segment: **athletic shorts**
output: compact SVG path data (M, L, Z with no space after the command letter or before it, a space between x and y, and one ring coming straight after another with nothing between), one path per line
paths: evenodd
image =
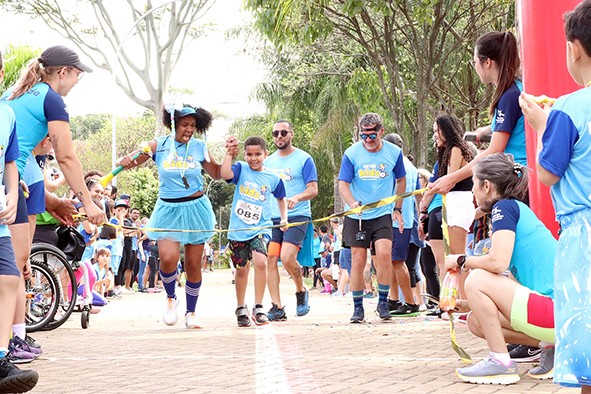
M516 330L536 339L554 344L555 333L554 312L554 302L550 297L542 295L521 285L518 285L514 295L511 312L511 326Z
M29 195L26 201L28 215L34 215L42 213L46 211L45 202L45 192L44 183L45 182L42 181L29 185L28 184Z
M359 229L359 220L348 217L345 217L342 235L346 245L352 247L356 247L369 248L371 243L381 239L392 239L393 234L392 219L392 215L388 214L380 217L361 221L361 232L365 237L358 237Z
M262 235L260 235L250 240L244 241L237 241L229 240L229 246L231 253L231 259L235 267L238 269L245 267L252 258L252 252L254 251L267 256L267 250L268 238Z
M474 197L471 191L452 191L447 194L446 200L447 226L457 226L469 231L474 221L475 209L473 201Z
M410 240L411 230L413 229L404 229L403 233L400 233L398 229L394 227L393 231L393 235L392 250L391 255L392 261L404 261L407 259Z
M349 248L342 248L339 257L339 264L341 268L342 269L346 270L349 274L350 275L351 274L352 262L352 258L351 249Z
M442 206L434 209L429 213L428 230L429 240L443 240L442 221Z
M20 277L20 271L17 266L13 248L12 242L10 237L0 237L0 276L7 275L15 276Z
M22 187L21 183L19 181L18 188L18 195L17 210L15 220L12 224L17 224L28 223L28 213L26 199Z
M268 250L268 256L280 256L281 246L282 243L287 242L295 245L300 248L302 247L303 241L307 233L308 223L297 226L289 227L285 232L278 228L272 228L272 234ZM306 222L310 220L310 217L297 215L299 216L288 217L288 222L292 223L299 222ZM276 218L272 220L274 225L278 225L280 222L280 218Z

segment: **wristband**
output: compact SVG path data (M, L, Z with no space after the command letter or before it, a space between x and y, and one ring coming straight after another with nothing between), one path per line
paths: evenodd
M402 213L402 209L397 207L396 207L392 210L395 211Z

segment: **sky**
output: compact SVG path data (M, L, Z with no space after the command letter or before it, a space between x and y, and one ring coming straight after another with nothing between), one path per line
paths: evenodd
M245 45L242 38L227 40L225 36L227 30L238 26L248 20L250 16L241 7L241 0L218 0L202 19L201 23L213 24L207 30L207 35L192 42L186 49L172 75L170 85L174 88L184 88L193 91L194 95L182 97L183 101L225 115L215 120L208 134L213 141L223 139L234 119L264 112L264 106L251 98L255 86L266 78L266 69L244 50ZM76 50L80 55L82 62L92 67L94 72L85 75L65 99L70 115L74 116L92 113L109 113L119 115L129 115L142 113L146 110L134 103L117 87L111 74L98 68L71 43L56 32L51 30L40 20L32 21L21 15L12 15L0 9L0 20L2 20L2 31L0 35L0 48L5 49L9 44L18 45L29 45L43 49L53 45L64 45ZM195 59L196 52L207 55L202 59Z

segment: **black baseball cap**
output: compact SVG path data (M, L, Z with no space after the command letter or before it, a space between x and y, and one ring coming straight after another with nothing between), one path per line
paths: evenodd
M76 52L69 48L64 46L53 46L46 49L39 58L39 62L44 66L72 66L90 74L94 70L81 62Z

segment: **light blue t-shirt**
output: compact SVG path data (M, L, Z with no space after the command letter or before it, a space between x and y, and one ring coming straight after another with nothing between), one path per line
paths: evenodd
M205 159L206 146L204 142L192 137L188 144L182 144L174 140L170 135L156 137L157 147L153 157L158 169L160 187L159 194L159 198L180 198L190 196L203 189L203 177L201 173L202 168L201 164ZM176 156L173 155L174 151L170 149L173 142L175 143ZM181 175L185 176L189 187L187 189ZM183 167L186 169L183 175Z
M521 81L516 80L514 84L508 89L503 94L500 98L495 111L491 127L493 132L501 131L510 133L510 137L505 148L504 152L513 155L515 162L519 163L525 166L527 165L524 117L520 106L518 100L522 90L523 90Z
M406 176L402 152L399 147L386 141L382 141L382 148L376 152L369 152L363 145L361 140L347 149L344 154L339 174L338 179L350 184L350 189L355 200L366 204L392 196L396 180ZM362 219L367 220L376 218L392 213L393 204L377 208L362 212ZM359 219L359 215L354 214L348 216L354 219ZM350 209L348 203L345 208Z
M286 196L289 198L302 192L306 189L308 183L318 181L317 171L316 166L311 156L307 153L295 147L295 151L287 157L280 156L278 151L269 156L265 161L265 167L280 176L284 184L286 192ZM311 217L311 204L309 200L299 202L293 209L288 210L288 217L299 216ZM279 218L280 214L277 202L271 202L272 218Z
M8 106L3 103L0 103L0 179L3 183L4 175L5 163L14 161L19 158L19 148L16 131L16 119L13 110ZM0 237L10 237L11 235L7 225L1 224L0 227Z
M591 182L589 176L591 169L591 88L585 88L570 94L559 98L552 107L547 121L546 128L542 138L543 147L539 155L539 163L545 169L560 178L558 182L551 187L551 195L558 220L579 210L591 208Z
M263 227L272 225L270 204L273 200L285 198L286 194L284 184L279 176L265 168L260 171L253 171L246 162L240 161L232 165L234 176L229 182L236 185L234 194L230 219L229 230L252 228L252 230L236 231L229 231L228 238L234 241L245 241L250 240L260 235L271 236L271 229L254 229L258 227Z
M27 92L21 96L12 100L8 100L12 92L12 88L5 92L2 98L13 110L15 114L17 123L17 133L19 145L20 156L17 162L19 173L23 178L28 156L32 156L32 151L42 139L46 137L48 133L48 122L53 121L60 121L69 122L69 115L65 104L62 97L47 84L40 82L35 85Z
M44 176L41 168L33 155L27 155L25 168L21 177L24 182L29 186L39 182L44 182Z
M406 173L406 187L405 192L411 192L420 189L420 185L418 176L418 172L415 166L403 155L404 166ZM415 215L416 205L414 196L404 198L402 208L402 213L405 229L412 229ZM397 229L398 222L394 220L393 225ZM394 190L392 194L395 194L395 188Z
M554 281L554 259L556 251L557 242L551 233L537 217L530 208L520 201L514 200L500 200L493 207L491 214L492 232L503 230L509 230L515 233L515 242L510 262L509 269L517 281L524 286L546 296L553 297Z
M441 194L435 194L431 201L427 210L429 214L430 213L437 208L442 207L442 198ZM439 162L437 161L434 166L433 171L429 180L430 184L436 181L439 177Z

